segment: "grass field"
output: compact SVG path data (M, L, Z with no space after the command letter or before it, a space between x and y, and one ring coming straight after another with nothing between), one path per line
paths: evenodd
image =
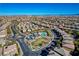
M50 31L51 30L46 30L42 29L44 30L39 30L37 31L38 34L36 35L38 35L35 39L31 40L27 40L26 44L28 44L28 45L31 49L32 51L39 50L45 47L50 43L52 39L52 35ZM37 32L36 31L31 32L33 33Z
M35 41L31 42L30 46L33 51L33 49L37 50L38 48L38 50L48 45L51 40L52 39L46 38L41 38L43 37L36 39Z

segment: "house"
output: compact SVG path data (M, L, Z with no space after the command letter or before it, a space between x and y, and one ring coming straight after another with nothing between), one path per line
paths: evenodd
M3 29L0 33L0 44L3 45L4 45L6 41L5 38L7 35L7 33L6 28L4 31Z
M6 56L13 56L18 53L17 47L16 44L12 44L14 45L5 46L4 49L3 55Z

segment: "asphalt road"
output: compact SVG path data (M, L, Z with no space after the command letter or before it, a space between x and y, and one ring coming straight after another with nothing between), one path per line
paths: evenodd
M33 51L27 46L29 45L26 45L23 39L18 39L17 41L19 42L20 46L21 47L23 52L23 56L36 56L40 55L40 52L42 51Z
M24 39L25 36L19 33L19 34L21 37L16 39L15 35L13 38L17 41L18 41L19 44L22 50L23 54L23 56L36 56L40 55L41 51L42 50L37 51L33 51L29 48L27 44L25 44ZM12 28L13 32L17 32L15 25L13 25Z

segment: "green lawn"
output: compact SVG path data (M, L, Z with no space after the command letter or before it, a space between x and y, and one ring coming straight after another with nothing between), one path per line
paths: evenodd
M36 38L36 41L31 42L31 46L30 44L31 49L35 49L36 50L41 48L45 45L46 47L47 43L48 45L51 39L42 38L38 38L37 40Z
M1 43L0 46L1 47L2 47Z

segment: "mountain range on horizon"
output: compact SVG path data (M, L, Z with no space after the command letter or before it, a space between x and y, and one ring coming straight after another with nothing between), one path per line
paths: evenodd
M79 16L79 14L42 14L40 15L36 14L38 15L33 15L29 14L23 15L19 14L21 15L16 14L18 15L0 15L1 16Z

